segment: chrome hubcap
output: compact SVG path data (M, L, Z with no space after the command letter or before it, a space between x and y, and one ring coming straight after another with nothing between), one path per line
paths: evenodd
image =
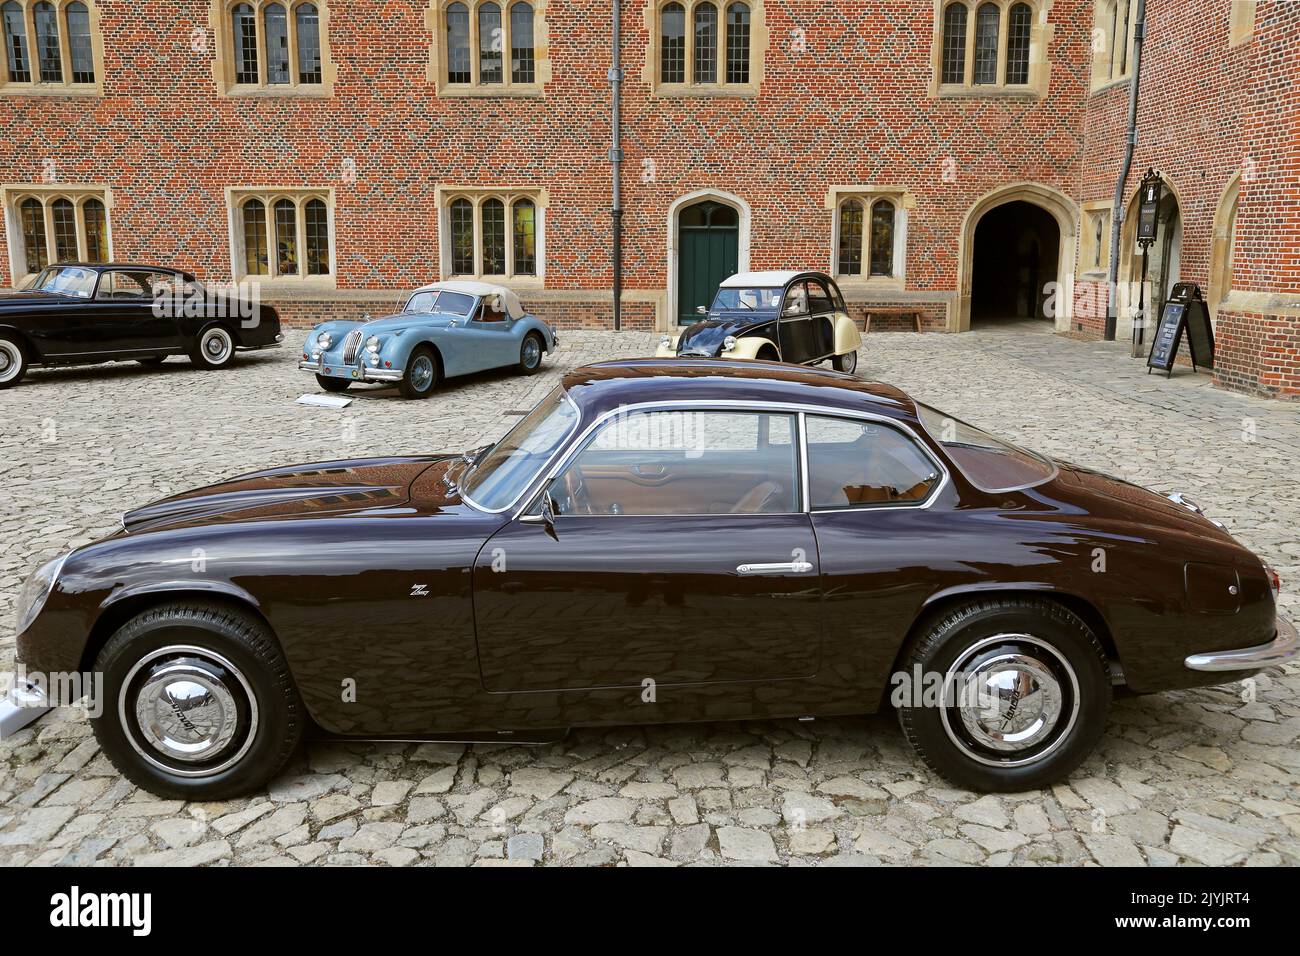
M524 342L523 351L524 362L527 367L534 367L540 359L541 351L539 346L535 339L530 338Z
M434 373L433 361L427 356L422 355L417 358L413 364L410 371L411 384L418 391L426 391L432 383Z
M0 381L6 381L16 373L21 364L20 357L15 347L7 342L0 342Z
M951 740L969 757L987 765L1017 766L1041 759L1058 747L1067 737L1078 715L1079 695L1076 675L1062 654L1045 641L1028 634L1001 634L979 641L959 658L946 676L943 724Z
M228 356L232 348L232 343L228 334L223 330L215 329L210 331L205 335L202 345L202 349L208 360L214 363L220 363Z
M857 355L856 351L845 355L843 361L843 368L845 372L850 373L856 371Z
M181 776L202 776L220 772L241 758L252 743L257 725L257 703L245 678L229 660L207 649L178 645L155 650L135 665L124 680L119 700L119 714L134 749L150 763Z

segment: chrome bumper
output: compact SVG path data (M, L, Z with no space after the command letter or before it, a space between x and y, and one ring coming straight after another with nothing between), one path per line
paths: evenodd
M49 705L44 691L32 684L15 684L0 701L0 740L7 740L20 730L39 718L51 709Z
M351 370L352 374L347 375L328 373L331 377L346 378L357 381L368 381L391 382L400 381L404 375L402 370L365 367ZM317 362L301 361L297 364L299 369L321 374L321 367Z
M1280 615L1276 620L1277 632L1275 638L1269 643L1253 647L1189 655L1185 660L1185 666L1192 670L1213 672L1228 671L1251 671L1288 662L1296 659L1300 644L1295 626Z

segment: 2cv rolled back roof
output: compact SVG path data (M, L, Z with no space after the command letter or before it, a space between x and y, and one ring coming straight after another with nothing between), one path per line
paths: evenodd
M568 372L562 381L564 389L577 405L584 419L589 421L619 407L649 403L750 402L800 405L871 413L909 423L917 422L916 405L906 393L891 385L863 381L842 372L766 361L705 358L651 358L608 361L581 367Z
M515 319L522 318L526 313L516 292L503 286L491 283L469 280L445 280L435 282L415 290L414 294L444 290L473 296L481 298L500 297L510 318Z

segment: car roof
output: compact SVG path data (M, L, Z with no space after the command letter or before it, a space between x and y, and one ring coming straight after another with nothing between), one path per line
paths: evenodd
M840 372L767 361L702 358L659 359L649 358L602 362L574 369L564 376L563 386L588 420L622 406L656 402L720 402L743 401L821 406L829 411L842 410L872 413L909 422L917 420L915 404L905 392L891 385L868 382Z
M72 267L85 269L98 272L123 269L166 272L183 275L190 275L183 270L172 267L141 263L125 262L99 263L66 262L51 263L45 268L55 268Z
M466 280L443 280L418 288L416 292L424 292L444 290L482 297L497 295L501 296L511 317L518 319L526 313L516 292L504 286L480 281Z
M776 287L782 287L793 280L802 276L815 276L819 278L829 278L824 273L808 270L776 270L774 271L765 271L738 273L723 280L720 284L720 288L749 287L761 288Z

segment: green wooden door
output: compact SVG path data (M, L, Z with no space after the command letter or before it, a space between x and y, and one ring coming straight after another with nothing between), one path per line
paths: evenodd
M710 201L693 204L680 212L678 224L679 281L678 286L678 323L684 325L698 321L702 318L696 307L710 305L721 282L736 273L738 265L738 217L734 208Z

